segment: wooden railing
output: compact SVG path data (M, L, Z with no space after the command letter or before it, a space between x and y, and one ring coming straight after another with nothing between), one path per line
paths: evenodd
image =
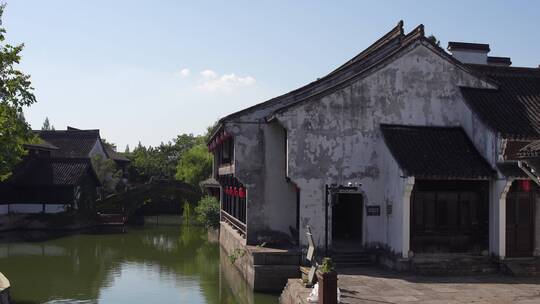
M236 230L244 237L246 236L246 225L236 218L225 211L221 209L221 218L222 220L230 225Z

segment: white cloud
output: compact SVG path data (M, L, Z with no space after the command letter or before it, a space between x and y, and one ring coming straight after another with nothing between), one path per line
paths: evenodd
M180 75L184 77L190 76L191 72L190 69L186 68L185 68L180 71Z
M238 88L254 86L257 80L254 77L250 76L243 76L245 77L238 76L233 73L219 76L214 71L206 70L200 73L204 78L202 82L195 88L205 91L213 92L216 91L232 91Z
M217 73L212 70L205 70L200 73L202 77L209 79L213 79L217 78Z
M182 77L185 78L190 76L191 74L191 70L188 68L184 68L174 73L174 76L178 77Z

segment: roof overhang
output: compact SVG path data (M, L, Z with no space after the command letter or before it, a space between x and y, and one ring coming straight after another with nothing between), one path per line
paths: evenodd
M420 126L392 125L380 124L383 138L390 152L406 176L413 176L418 179L459 180L487 180L492 178L496 173L476 149L461 127Z

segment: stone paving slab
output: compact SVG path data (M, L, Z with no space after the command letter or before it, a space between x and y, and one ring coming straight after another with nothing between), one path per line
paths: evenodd
M351 304L367 303L392 304L398 303L427 304L445 304L464 303L487 304L504 304L508 303L527 304L533 303L540 304L540 278L520 278L498 274L494 275L487 275L452 277L439 277L421 276L391 272L377 268L359 268L343 270L338 276L338 285L341 290L342 303ZM291 279L285 291L289 294L282 297L282 303L307 303L306 299L310 290L303 287L300 281ZM290 298L292 301L283 301Z

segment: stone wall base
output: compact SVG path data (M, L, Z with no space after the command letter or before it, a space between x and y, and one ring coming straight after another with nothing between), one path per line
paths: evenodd
M286 284L288 278L300 278L300 272L299 268L300 262L300 251L293 249L277 249L246 245L246 241L233 229L227 224L223 222L220 225L219 241L221 246L227 255L229 260L239 271L243 277L254 291L271 292L276 292L281 291Z

